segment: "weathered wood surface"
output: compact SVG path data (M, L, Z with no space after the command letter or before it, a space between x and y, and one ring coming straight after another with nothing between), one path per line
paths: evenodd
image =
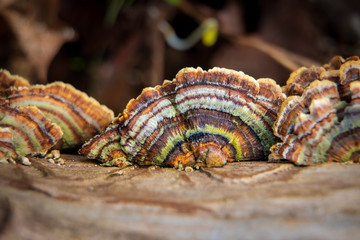
M174 169L154 167L121 169L98 166L96 162L89 161L82 157L71 155L63 155L66 164L59 166L48 162L44 159L33 158L31 166L0 164L0 239L192 239L360 239L360 164L326 164L307 168L296 167L291 164L272 164L264 162L246 162L229 164L222 168L208 169L192 172L180 172Z

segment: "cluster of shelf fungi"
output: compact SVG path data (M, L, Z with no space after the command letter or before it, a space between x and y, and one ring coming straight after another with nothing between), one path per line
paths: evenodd
M79 153L91 159L96 159L106 166L151 165L168 166L183 170L192 170L203 166L210 167L220 167L230 162L247 160L290 161L297 165L308 165L327 162L360 162L360 61L358 57L343 58L336 55L329 63L322 66L302 67L291 74L285 86L281 87L273 80L268 78L256 79L241 72L222 68L214 68L204 72L201 68L183 68L172 81L165 80L161 86L146 89L135 99L130 100L125 110L115 118L112 111L95 100L68 84L57 82L46 85L30 85L28 81L5 70L0 71L0 162L17 162L29 155L45 155L49 150L80 149Z

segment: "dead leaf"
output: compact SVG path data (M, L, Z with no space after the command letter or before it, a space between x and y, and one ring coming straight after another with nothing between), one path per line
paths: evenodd
M47 73L50 63L64 43L75 38L75 31L71 27L65 26L56 20L55 21L47 16L42 19L39 19L39 11L50 11L50 9L46 9L54 6L54 4L46 4L44 9L44 4L40 4L33 6L24 13L22 7L13 7L20 1L14 1L8 0L0 4L0 13L6 20L12 29L16 37L21 48L26 55L30 63L35 69L37 75L41 82L47 82ZM36 3L40 1L32 1Z

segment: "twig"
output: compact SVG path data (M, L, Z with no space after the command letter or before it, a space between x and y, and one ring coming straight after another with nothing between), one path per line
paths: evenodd
M304 66L308 67L314 65L320 65L320 64L312 60L300 55L280 47L272 44L268 43L256 36L236 36L234 37L228 37L229 40L238 44L255 48L260 51L266 54L272 58L280 64L291 71L294 71L300 67Z
M219 34L227 39L231 42L237 44L245 46L252 47L264 53L269 56L288 70L293 71L297 69L302 66L309 67L313 65L320 65L319 63L313 60L275 45L267 42L261 39L257 36L232 36L225 33L219 28ZM191 4L184 0L178 6L180 10L201 24L207 17L200 15L199 11L195 11Z

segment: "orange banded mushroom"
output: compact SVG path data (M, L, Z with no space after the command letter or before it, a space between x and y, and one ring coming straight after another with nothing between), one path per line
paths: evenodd
M92 137L104 130L114 117L113 112L105 106L100 104L94 99L70 85L60 82L55 82L47 85L35 85L28 87L12 88L5 93L7 94L6 101L10 107L27 106L35 106L50 120L60 126L63 132L62 142L60 143L61 149L74 148L79 146Z
M298 165L308 165L325 162L345 162L347 161L360 162L360 81L354 81L349 84L349 89L351 97L350 103L340 100L340 95L337 87L335 83L327 80L319 81L318 80L311 83L305 90L301 97L297 96L288 97L281 107L277 120L274 126L274 133L282 139L282 143L278 143L271 147L270 161L275 161L281 159L286 159L291 161Z
M330 63L326 64L322 67L313 66L309 68L303 67L293 72L290 76L285 87L283 87L285 92L287 96L297 95L300 96L302 95L306 87L308 87L310 83L316 80L329 80L335 82L338 86L339 92L341 97L345 98L350 95L350 91L349 86L351 82L360 80L360 61L357 56L353 56L346 59L339 56L335 56L335 57L331 59Z
M44 154L60 140L62 136L62 132L60 128L49 120L35 107L19 107L13 108L2 102L0 105L0 143L1 141L0 154L2 160L7 159L11 160L12 159L23 157L29 154Z

